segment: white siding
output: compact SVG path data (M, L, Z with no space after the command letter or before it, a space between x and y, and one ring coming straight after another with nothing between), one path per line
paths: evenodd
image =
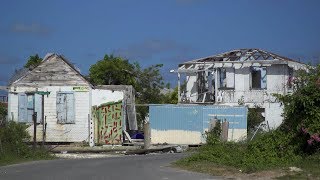
M283 112L283 106L280 106L280 103L266 103L264 107L265 107L265 120L268 121L270 128L272 128L272 129L277 127L282 123L283 117L281 116Z
M186 91L187 89L186 96L189 97L190 97L190 101L192 102L196 102L197 100L197 85L196 81L197 79L196 75L192 75L190 73L187 77L187 82ZM180 82L183 83L185 82Z
M90 92L74 92L75 98L75 124L57 124L56 99L56 93L59 91L73 91L73 86L67 86L63 87L59 86L44 86L46 87L35 89L37 88L25 87L17 87L15 92L36 91L49 91L50 95L44 97L44 115L46 118L47 125L46 136L46 142L77 142L88 141L88 130L89 132L88 123L88 114L90 114L90 107L89 99ZM14 115L16 121L18 113L18 98L16 94L9 93L10 98L9 102L10 110ZM41 124L37 126L38 132L37 139L42 139L41 132L42 128ZM33 125L29 128L30 136L33 132ZM11 91L14 91L12 87Z
M111 102L116 102L124 99L124 93L121 91L116 91L101 89L93 89L92 92L92 106L98 106L104 103Z
M285 89L286 77L288 67L283 65L273 65L267 68L267 90L270 92L277 92L282 94L285 93Z
M250 78L249 77L249 68L242 68L240 69L235 69L235 90L236 90L241 92L250 90L249 89L249 85L250 87L249 82Z
M11 120L17 121L18 119L18 94L14 93L9 93L8 96L8 119Z
M230 88L234 88L235 86L235 69L233 68L226 68L226 77L227 87Z

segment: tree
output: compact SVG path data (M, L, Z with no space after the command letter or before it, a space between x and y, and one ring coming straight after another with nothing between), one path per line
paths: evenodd
M39 57L37 53L36 55L32 56L30 56L27 62L24 66L25 68L32 69L36 67L42 62L42 58Z
M4 126L6 116L7 114L7 109L5 104L0 102L0 129L3 124Z
M178 87L175 87L172 92L170 92L166 94L165 93L163 99L162 103L167 104L177 104L178 102Z
M98 62L90 67L89 72L89 78L92 83L98 85L131 85L135 88L136 92L136 102L139 104L160 103L163 101L163 97L160 93L160 90L164 88L165 84L164 83L163 78L160 73L160 69L164 65L160 64L153 65L149 67L143 68L137 62L131 63L126 59L120 57L116 57L112 55L105 55L103 60L98 61ZM146 107L137 107L137 115L138 123L141 125L148 111Z
M130 64L129 61L120 57L115 57L112 55L105 55L103 59L99 61L95 64L90 66L89 73L89 77L90 81L94 84L101 85L121 85L119 84L131 85L135 86L136 80L135 80L137 65L135 64Z

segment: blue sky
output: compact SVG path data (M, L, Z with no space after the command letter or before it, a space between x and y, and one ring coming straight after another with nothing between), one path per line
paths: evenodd
M240 48L259 48L277 53L281 55L306 62L319 63L320 55L320 1L314 0L303 1L287 0L270 0L266 1L254 0L221 1L207 0L165 0L157 1L153 0L81 1L72 0L68 1L30 1L3 0L0 7L0 85L4 85L15 70L23 66L30 55L38 54L42 57L49 52L54 52L63 55L80 68L83 74L88 74L89 67L106 54L113 54L128 58L131 61L138 61L143 67L159 63L165 64L162 71L164 77L174 85L176 78L174 74L170 74L168 70L176 68L178 64L184 61Z

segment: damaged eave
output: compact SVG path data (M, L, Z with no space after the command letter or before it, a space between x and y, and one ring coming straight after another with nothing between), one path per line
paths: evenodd
M183 64L179 67L177 72L181 73L184 72L197 72L215 68L232 67L236 69L239 69L245 67L255 67L276 65L286 65L294 67L299 69L299 68L304 65L297 63L280 60L258 60L260 61L254 60L256 61L232 61L212 62L205 62L207 63L199 62L185 63ZM199 69L199 67L202 67L202 69ZM187 69L186 66L189 65ZM204 65L205 67L204 69L203 67ZM192 65L194 66L189 66Z

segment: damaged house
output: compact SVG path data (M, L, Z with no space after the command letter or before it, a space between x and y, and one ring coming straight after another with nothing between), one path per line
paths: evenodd
M250 108L258 108L262 115L269 124L271 128L276 128L281 124L282 120L281 115L283 111L283 107L272 94L280 94L284 95L293 91L293 80L298 69L306 69L306 65L297 61L266 51L258 49L239 49L220 54L188 61L180 64L177 71L178 75L178 102L182 104L209 104L235 106L240 105L246 105Z
M136 130L137 128L134 105L134 89L130 86L102 86L96 87L91 84L85 77L81 75L80 71L63 56L55 54L47 54L39 65L31 70L26 70L14 77L8 86L8 119L23 123L31 126L27 129L33 137L33 116L36 112L36 135L37 141L41 141L58 143L73 142L89 142L92 147L95 143L104 144L121 144L123 140L122 135L122 130Z

